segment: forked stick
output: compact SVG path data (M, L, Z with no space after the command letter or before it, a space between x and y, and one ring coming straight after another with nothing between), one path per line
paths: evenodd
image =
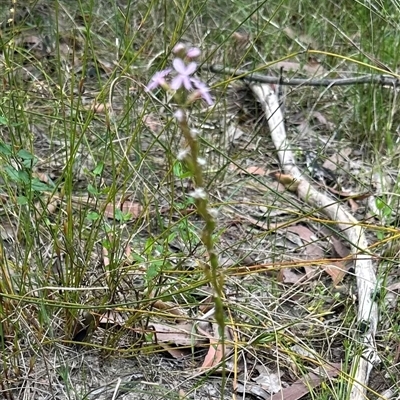
M262 106L271 132L271 137L276 148L283 172L293 178L293 187L297 193L298 197L333 220L351 245L351 251L354 256L354 266L357 284L358 298L358 313L357 317L360 331L360 339L364 347L362 354L356 354L353 359L352 370L350 375L354 380L350 382L351 390L350 400L365 400L366 389L372 366L381 361L376 353L375 336L378 320L378 308L374 300L374 294L377 289L377 281L371 255L367 250L368 244L363 229L359 225L357 220L342 206L328 196L317 191L308 181L296 165L295 159L286 136L283 117L279 104L279 99L269 84L252 84L251 88L253 93Z

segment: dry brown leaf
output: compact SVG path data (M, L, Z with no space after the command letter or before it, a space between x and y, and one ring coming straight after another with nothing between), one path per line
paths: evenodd
M295 41L301 41L304 48L305 50L307 47L318 48L318 43L310 36L303 33L303 34L297 31L290 27L284 27L283 31L289 38Z
M271 173L269 171L265 171L262 167L252 166L251 166L247 168L241 168L235 165L236 164L231 164L230 163L229 168L231 171L235 171L240 174L248 174L266 176L264 175L268 175Z
M148 326L154 331L154 334L158 343L172 343L176 345L187 346L194 346L199 344L205 340L199 336L194 334L194 325L191 323L183 323L172 325L154 323Z
M373 195L372 194L371 192L366 192L358 194L356 193L341 191L331 187L328 187L328 190L333 193L345 199L350 198L354 200L363 200Z
M93 102L93 103L90 107L90 109L94 111L94 113L102 114L106 113L109 108L109 104L108 104Z
M348 203L350 207L352 212L355 213L358 211L359 207L357 203L353 198L349 198L348 201Z
M326 365L322 368L318 368L308 374L302 379L300 379L294 383L289 387L285 388L271 397L271 400L297 400L309 393L311 388L314 388L318 386L326 379L324 376L325 374L329 378L336 377L340 372L340 364L333 364L329 365ZM319 373L320 369L324 372L321 377Z
M309 115L309 116L314 118L322 125L324 125L329 128L333 128L333 124L328 122L328 121L324 115L321 112L317 111L312 111Z
M110 310L105 313L101 315L98 321L99 325L103 327L119 326L123 326L125 322L125 320L122 315L118 312L114 310Z
M345 148L332 155L325 160L322 166L327 169L334 171L336 170L338 165L345 163L348 158L351 154L353 150L350 148Z
M339 261L337 262L333 262L330 264L326 265L325 264L323 268L325 272L331 276L334 286L337 286L342 280L348 271L348 270L344 262Z
M145 115L142 120L144 124L148 128L153 132L159 134L165 126L161 123L160 118L155 115L150 113L150 114Z
M399 282L392 284L387 287L387 291L400 291L400 282Z
M206 356L200 369L210 369L216 367L222 360L223 356L227 357L227 356L231 350L225 344L225 353L221 340L219 327L216 323L212 323L213 333L211 334L200 328L198 328L199 333L201 333L209 339L210 344L208 352ZM228 326L225 330L225 341L231 339L231 331Z
M345 258L349 256L350 254L350 249L342 243L342 241L333 236L331 236L330 239L331 242L334 250L339 257L341 258Z
M237 31L236 31L232 34L231 38L236 42L241 45L244 43L244 44L248 44L250 41L250 37L251 39L250 33L242 31L241 32Z
M204 314L206 313L214 307L213 295L211 295L202 301L199 307L199 311Z
M132 253L132 249L130 245L128 243L125 248L125 252L124 253L126 257L127 260L129 260Z
M159 342L159 345L166 351L174 358L178 360L183 358L189 356L191 352L191 350L186 348L173 347L167 343Z
M325 254L323 249L315 242L314 233L310 229L303 225L300 224L288 227L287 226L287 230L291 232L299 235L303 242L305 242L304 251L307 259L315 259L315 260L323 258ZM305 266L304 269L305 269L307 278L312 278L319 274L319 270L315 267Z
M304 280L306 274L294 272L292 269L288 268L281 268L277 276L277 281L280 282L288 284L295 284L300 283L300 281Z
M284 72L294 72L303 73L309 76L318 76L326 74L327 72L320 63L316 62L310 62L307 64L302 65L302 64L296 62L282 61L280 62L274 63L272 67L278 69L282 68Z
M104 59L97 58L97 62L103 71L107 74L111 74L115 68L115 64Z
M269 172L264 170L263 168L254 166L253 166L246 168L245 171L250 174L254 175L258 175L262 176L269 175Z
M226 127L225 132L226 142L231 144L238 140L239 138L245 134L245 133L239 126L232 123L233 124L230 124Z
M33 171L32 176L36 178L42 182L49 184L51 183L51 179L50 179L48 174L40 172L34 172Z
M104 211L104 215L108 218L112 219L115 218L115 210L118 209L127 214L131 214L131 219L135 219L139 217L141 214L143 210L143 208L140 203L129 201L124 201L123 205L118 203L115 204L109 203L105 206Z
M124 201L120 208L122 212L126 213L130 213L133 219L135 219L139 217L142 213L143 212L143 208L141 204L137 202L129 201Z
M293 176L286 174L280 173L280 172L274 174L275 177L280 183L284 184L287 189L291 191L296 191L298 187L300 182L297 181Z
M163 310L163 311L167 312L176 317L182 317L180 318L175 318L175 321L178 322L182 321L187 320L188 316L187 313L176 304L172 302L166 302L161 300L157 300L154 304L153 302L153 307L159 310Z

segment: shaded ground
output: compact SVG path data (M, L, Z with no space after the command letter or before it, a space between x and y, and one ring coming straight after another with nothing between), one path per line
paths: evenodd
M221 389L221 373L199 373L209 344L187 346L184 357L177 360L151 335L152 323L176 323L171 314L163 315L154 302L159 299L173 304L185 314L183 319L200 318L206 312L200 307L209 301L210 288L202 270L207 258L198 238L202 226L187 195L192 185L174 170L174 160L181 141L164 94L146 95L143 88L154 69L168 62L167 50L146 41L155 34L164 37L157 26L168 19L163 10L152 7L152 26L145 18L145 6L133 11L129 2L101 2L89 11L58 2L33 3L26 7L17 3L15 15L10 15L7 4L3 4L1 75L3 79L1 141L2 252L2 335L3 357L1 390L5 398L65 399L108 399L118 392L120 399L219 398ZM243 82L230 83L205 71L202 78L210 80L218 105L212 109L202 104L192 109L192 124L201 129L211 198L218 210L217 247L226 283L226 305L237 343L229 358L226 398L232 397L233 364L237 364L239 382L253 382L260 373L256 366L268 366L273 373L279 367L285 384L290 385L312 368L326 362L342 362L344 370L349 367L345 343L354 343L349 353L356 352L361 327L356 326L353 270L337 284L317 260L346 257L346 245L339 234L318 212L305 205L275 179L279 166L266 124ZM352 89L332 88L325 94L324 89L289 89L284 96L287 134L304 170L321 190L336 189L331 195L342 202L349 191L356 195L375 189L374 167L368 163L367 149L345 133L354 127L357 115L351 115ZM374 371L371 388L377 392L399 384L397 298L389 304L383 294L382 304L383 316L377 343L383 362L380 371ZM240 34L228 49L206 48L205 63L243 64L248 52L256 51ZM219 26L207 8L197 19L193 31L184 33L183 39L202 44L201 33ZM348 204L359 220L374 223L367 197ZM398 281L393 251L381 276L387 286ZM84 326L85 309L98 318L94 333ZM107 310L122 316L122 321L102 323ZM124 17L107 20L101 10L108 8ZM392 97L388 88L374 88L374 96ZM378 242L373 252L380 253L382 246L371 229L371 242ZM21 148L38 158L31 165ZM16 171L29 171L30 181L26 182ZM119 50L115 45L116 36L125 42ZM395 180L388 167L387 179ZM248 393L244 398L262 398ZM124 213L124 203L132 215ZM345 115L338 124L337 114ZM346 97L351 99L336 107ZM85 290L62 290L69 287Z

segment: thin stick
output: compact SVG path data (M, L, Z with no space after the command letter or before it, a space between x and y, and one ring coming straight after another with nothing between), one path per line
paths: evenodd
M264 75L241 69L227 68L221 65L212 65L203 68L215 73L228 75L251 82L256 82L270 84L277 84L291 86L313 86L326 87L363 84L378 84L384 86L388 86L395 88L400 86L400 80L389 75L384 75L370 74L357 77L332 79L319 79L285 78L281 76L276 76Z

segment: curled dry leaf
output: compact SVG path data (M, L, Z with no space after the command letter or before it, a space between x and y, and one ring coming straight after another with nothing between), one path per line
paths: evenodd
M299 225L289 226L284 229L287 231L296 234L301 238L302 243L304 243L303 248L303 253L308 260L316 260L320 259L324 257L324 251L316 242L316 238L313 232L307 227L301 224L297 224ZM304 268L306 272L306 277L310 279L318 275L319 272L317 268L310 266L305 265ZM293 276L286 272L283 277L287 279L283 281L286 283L298 283L296 282L289 282L286 280L292 280ZM284 277L286 273L288 276Z
M231 123L226 127L225 134L227 141L225 141L229 144L231 144L238 140L239 138L245 134L243 130L238 126L235 124Z
M246 172L250 174L255 175L264 176L269 174L269 171L267 171L260 167L255 166L251 166L247 168L246 167Z
M338 256L342 258L345 258L349 256L350 254L350 249L346 246L344 245L342 241L333 236L331 236L330 240L332 244L333 249Z
M177 347L175 347L167 343L159 342L159 345L166 351L174 358L178 360L191 355L191 350L187 348Z
M292 72L303 73L309 76L314 76L314 77L326 74L327 72L320 63L316 59L312 60L310 59L308 64L301 65L300 63L287 61L283 61L275 63L272 67L279 69L283 69L284 72Z

